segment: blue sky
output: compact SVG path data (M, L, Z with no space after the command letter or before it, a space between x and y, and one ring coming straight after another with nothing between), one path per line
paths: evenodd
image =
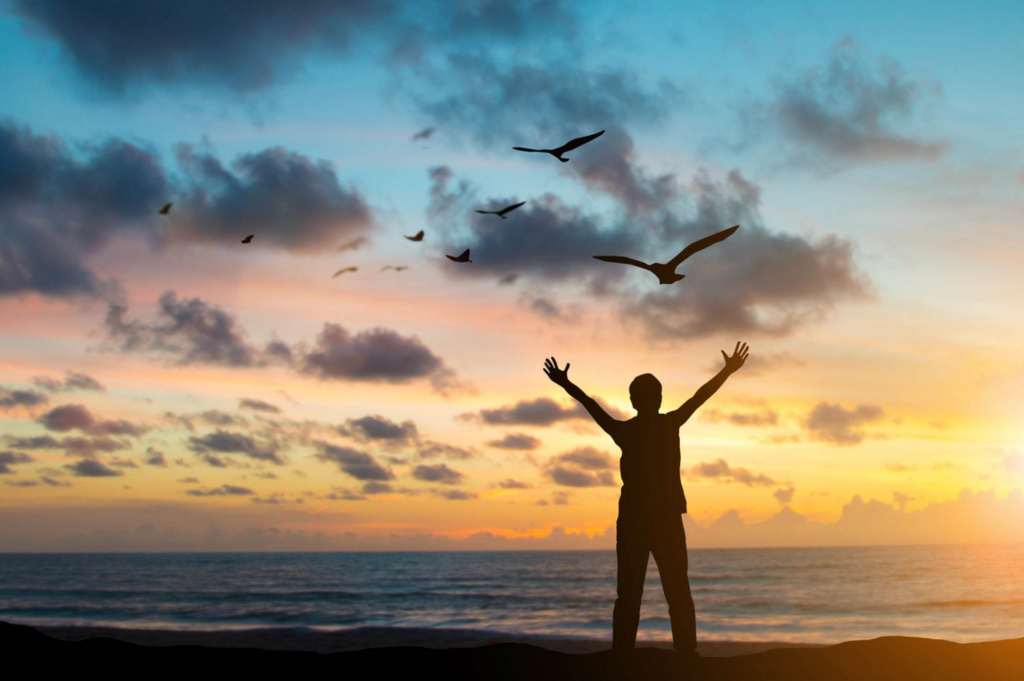
M647 83L666 80L679 89L679 100L659 122L634 128L634 136L666 166L678 158L692 166L742 167L772 192L764 209L789 220L804 213L809 184L819 204L840 205L848 218L838 229L873 228L871 215L858 219L851 183L872 192L892 180L907 182L906 166L854 170L825 176L788 165L778 167L781 150L771 147L731 149L741 135L737 111L765 94L772 84L820 65L837 42L852 38L868 64L883 57L896 61L909 75L940 90L914 113L913 129L923 136L951 138L950 155L966 164L1007 164L1009 173L1020 154L1012 112L1021 105L1019 63L1024 14L1014 3L986 3L982 9L967 3L835 3L825 7L811 3L744 3L742 9L714 2L624 7L614 3L581 11L580 61L589 66L625 66ZM496 153L476 154L455 131L443 131L428 145L407 145L407 135L431 124L403 97L392 66L383 61L379 42L369 41L342 59L313 55L302 59L303 65L284 83L243 95L210 86L183 83L144 86L114 98L83 81L56 44L16 15L0 16L0 39L6 48L0 67L6 90L4 113L14 121L80 141L113 134L145 141L166 154L176 142L208 140L226 158L267 140L334 161L344 175L372 184L383 201L393 197L396 205L414 207L402 218L412 223L423 202L424 165L441 159L457 167L448 150L455 143L455 159L465 162L481 185L492 187L514 183L526 192L541 190L547 183L522 166L489 170ZM906 189L925 196L934 189L934 178L928 177Z
M970 3L832 3L828 7L799 2L745 3L741 7L711 2L633 6L610 3L590 6L580 14L579 61L590 67L624 66L649 84L665 79L679 89L678 101L658 123L636 127L632 133L667 165L675 155L689 163L743 168L771 188L772 200L765 208L789 217L800 213L808 182L822 201L850 195L851 178L846 174L822 176L802 169L778 166L778 148L729 148L741 136L737 111L765 94L772 84L820 65L839 40L852 39L868 63L887 57L940 92L914 113L914 129L923 135L953 138L950 153L965 163L1014 163L1021 153L1012 112L1021 105L1019 63L1024 14L1014 2L987 3L981 9ZM482 166L496 154L477 154L453 131L423 148L406 144L406 135L431 124L401 94L393 66L384 62L380 41L367 41L342 59L312 55L285 82L254 93L225 92L217 87L184 83L144 86L114 98L84 82L55 43L18 16L0 15L0 40L6 46L0 70L6 85L4 115L41 132L53 132L81 141L114 134L145 141L166 154L177 142L207 139L227 157L267 140L334 161L345 175L371 184L403 206L422 207L423 167L454 143L458 158L473 167L474 179L486 187L509 183L510 171L518 188L539 190L546 183L521 167L491 171ZM864 173L874 177L906 179L905 168L871 168ZM853 183L871 181L854 173ZM929 186L909 188L927 195Z

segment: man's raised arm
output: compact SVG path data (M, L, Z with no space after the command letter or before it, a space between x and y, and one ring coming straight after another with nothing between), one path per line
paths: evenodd
M556 358L552 357L545 360L544 371L551 381L560 386L583 406L599 426L615 440L617 433L617 427L620 422L612 417L592 398L570 380L567 374L570 366L568 361L563 369L559 369Z
M742 367L749 354L749 346L744 342L737 342L736 346L732 355L728 355L722 350L722 355L725 361L725 365L715 376L696 391L693 396L675 410L669 413L679 425L685 423L695 411L721 387L729 376Z

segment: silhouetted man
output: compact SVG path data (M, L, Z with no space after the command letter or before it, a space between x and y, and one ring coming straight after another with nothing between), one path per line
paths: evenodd
M630 400L638 415L626 421L616 420L568 378L569 362L561 370L553 357L546 360L544 369L549 378L582 404L602 429L607 432L621 449L620 470L622 481L616 530L617 592L613 616L613 649L619 652L631 650L635 646L642 594L649 554L653 553L660 575L670 614L674 648L678 653L696 655L696 628L694 607L687 574L688 565L684 530L681 515L687 511L680 475L679 429L699 407L719 389L730 375L742 367L748 355L748 344L738 342L731 356L722 351L725 366L676 410L659 414L662 398L662 386L656 377L648 373L636 377L629 386Z

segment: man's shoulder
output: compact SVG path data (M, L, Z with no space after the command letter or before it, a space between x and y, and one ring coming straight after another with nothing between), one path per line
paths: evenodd
M659 413L657 416L659 423L668 426L673 426L678 427L682 425L678 422L678 415L674 412L667 412L665 413Z
M614 425L614 430L610 431L613 437L620 446L624 444L623 440L631 440L636 431L636 417L623 420L615 420Z

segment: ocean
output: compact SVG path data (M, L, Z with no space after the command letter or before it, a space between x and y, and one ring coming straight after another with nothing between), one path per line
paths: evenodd
M608 639L615 588L615 557L612 551L557 552L0 554L0 620L35 625L62 624L185 629L237 629L259 627L304 627L332 631L367 626L471 629L511 633ZM690 573L701 639L764 641L835 642L889 635L923 636L965 642L1024 636L1024 543L1019 545L737 549L696 549L690 551ZM639 637L642 641L671 639L667 610L652 559L647 578Z

